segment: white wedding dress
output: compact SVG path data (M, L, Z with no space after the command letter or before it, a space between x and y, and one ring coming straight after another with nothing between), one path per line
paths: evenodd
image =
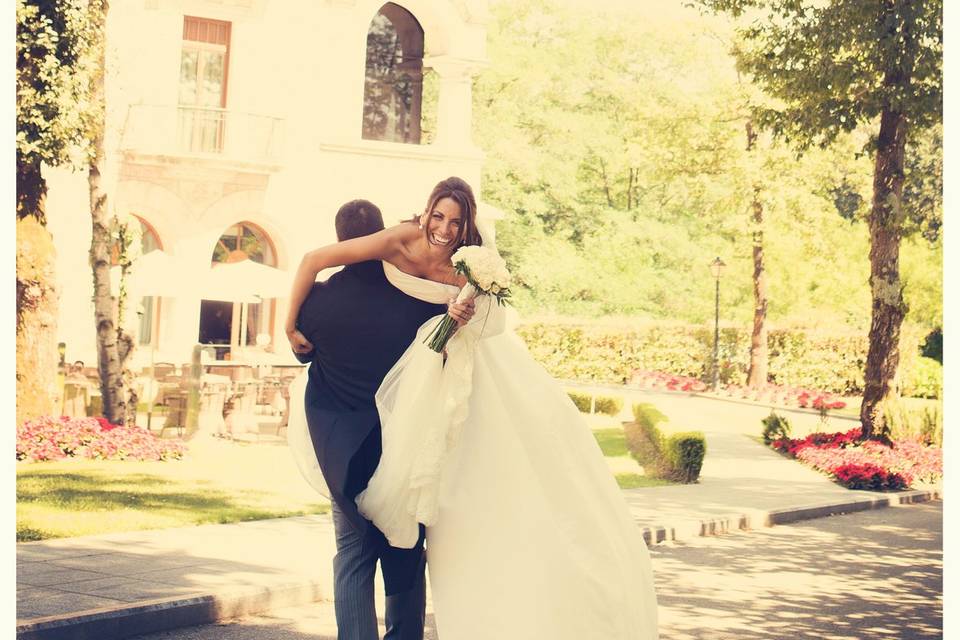
M428 567L438 635L443 640L649 640L657 638L657 606L649 552L590 430L566 394L533 358L517 335L505 329L504 311L487 296L477 298L475 318L448 342L446 362L423 343L440 316L424 323L411 346L387 375L376 397L381 416L383 455L370 484L357 500L361 512L375 523L395 546L411 547L417 538L417 521L427 524ZM387 279L410 296L442 303L458 293L456 288L411 276L384 262Z

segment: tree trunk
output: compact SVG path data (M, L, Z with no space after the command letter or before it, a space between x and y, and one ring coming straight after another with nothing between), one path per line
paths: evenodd
M755 182L753 187L752 208L752 251L754 268L753 273L754 315L750 353L750 364L747 383L749 387L757 388L766 385L768 381L768 354L766 320L768 305L768 298L763 249L763 241L764 211L760 196L762 190L759 182ZM757 136L749 119L746 124L747 145L746 149L749 153L754 150Z
M60 393L57 382L58 360L56 330L58 298L55 283L55 251L51 235L42 223L45 186L38 193L36 214L21 212L19 196L16 247L16 287L17 293L16 326L16 422L19 426L23 421L43 416L55 416L61 413ZM21 168L18 164L18 197L20 188ZM42 184L37 166L35 178Z
M882 113L876 158L872 207L868 220L871 242L870 257L871 273L872 315L865 378L864 395L860 414L864 438L887 439L889 428L883 414L884 401L898 394L893 384L899 363L899 343L901 326L906 313L906 306L903 299L903 287L899 275L899 255L903 214L901 205L904 177L904 156L907 123L905 115L887 107Z
M603 187L608 207L613 208L615 207L610 190L606 169L605 162L600 158L601 175L603 182Z
M100 38L97 55L97 68L92 81L92 100L97 110L90 136L91 154L88 170L89 195L92 230L90 253L90 262L93 274L95 321L97 340L98 367L104 417L114 424L123 424L127 417L117 299L111 295L110 271L111 267L111 236L106 194L102 185L102 170L104 163L105 98L105 30L107 5L104 1L102 11L96 13Z
M916 20L916 4L905 0L887 0L879 17L881 33L886 35L883 86L890 97L881 114L880 130L877 141L872 204L868 220L871 242L870 250L872 310L863 399L860 414L864 437L890 442L890 427L884 414L885 401L897 398L898 392L894 382L899 364L901 326L907 311L903 296L903 286L899 274L899 250L905 214L902 205L905 151L908 121L895 94L912 91L911 81L919 43L914 29ZM900 46L890 46L890 40Z

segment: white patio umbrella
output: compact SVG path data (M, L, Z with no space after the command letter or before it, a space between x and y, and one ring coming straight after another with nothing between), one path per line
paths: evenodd
M131 295L138 296L180 297L184 291L183 287L186 274L178 261L169 254L161 250L155 250L143 255L134 262L128 278L128 290Z
M222 295L238 293L263 298L285 297L289 294L292 278L288 272L247 259L231 263L216 263L204 277L202 297L206 299L224 299L222 298L211 298L207 295Z
M289 295L292 278L289 273L279 269L245 259L237 262L214 264L211 269L195 280L202 299L231 301L241 303L239 326L240 335L246 335L249 312L249 304L258 303L267 298L277 298Z

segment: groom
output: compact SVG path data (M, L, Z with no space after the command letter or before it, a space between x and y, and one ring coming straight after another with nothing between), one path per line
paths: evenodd
M386 589L385 640L422 640L425 615L424 532L412 550L390 547L381 532L358 512L354 499L366 486L378 464L381 453L381 431L374 396L385 375L410 344L420 326L431 317L447 312L447 307L417 300L399 291L387 281L379 260L349 265L323 282L317 282L301 307L295 328L287 331L297 359L310 365L304 402L311 440L330 493L337 550L334 560L334 596L339 640L379 640L373 589L376 564L379 559ZM380 210L367 200L355 200L342 205L334 220L339 241L374 233L385 228ZM473 315L472 304L452 306L450 314L465 322Z

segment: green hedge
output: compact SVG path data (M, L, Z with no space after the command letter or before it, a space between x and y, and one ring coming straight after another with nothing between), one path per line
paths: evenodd
M943 447L943 414L940 406L911 406L907 402L896 399L890 399L883 404L884 419L889 426L889 435L893 440L918 439L929 445Z
M567 391L568 395L571 399L576 407L583 413L590 413L592 404L595 413L599 413L614 416L618 415L623 407L623 399L619 397L599 395L594 396L593 394L574 391Z
M916 360L916 365L901 374L901 394L906 397L929 398L940 398L942 393L943 365L933 358L921 357Z
M696 482L699 476L706 451L705 439L702 432L686 432L664 435L658 426L668 419L651 404L642 403L633 406L635 421L625 425L624 430L627 446L633 456L644 469L645 474L649 477L667 479L675 482L690 483Z
M708 378L713 346L713 329L702 326L638 323L628 327L593 324L556 323L533 323L522 325L517 329L531 353L553 376L564 379L620 384L628 382L635 370L655 371L704 379ZM774 329L768 332L769 369L770 383L799 387L843 395L858 395L863 391L863 375L868 344L866 333L827 333L794 329ZM745 385L749 366L750 329L727 327L720 330L719 352L721 383ZM927 363L921 363L918 346L923 334L917 327L904 326L901 343L901 378L905 391L931 393L937 386L924 381L941 379L940 373Z
M705 437L702 432L691 431L672 434L667 437L664 442L664 453L670 472L668 479L683 483L692 483L697 481L701 470L706 451Z

